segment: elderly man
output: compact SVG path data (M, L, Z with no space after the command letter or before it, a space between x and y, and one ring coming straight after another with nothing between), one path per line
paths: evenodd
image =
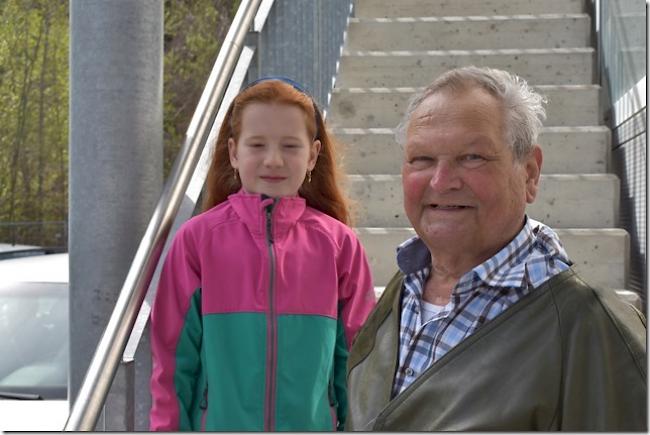
M405 212L418 235L397 247L398 270L354 343L348 362L349 403L348 430L416 431L421 430L646 430L646 330L643 315L611 292L592 287L576 275L556 233L548 227L527 217L524 209L537 195L543 152L535 142L544 117L543 100L522 79L500 70L470 67L446 72L412 100L401 127L404 147L402 174Z

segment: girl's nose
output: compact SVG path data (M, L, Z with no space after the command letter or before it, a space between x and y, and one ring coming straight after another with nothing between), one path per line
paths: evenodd
M283 160L282 155L280 150L274 147L270 147L267 152L265 156L264 165L271 167L277 167L283 165Z

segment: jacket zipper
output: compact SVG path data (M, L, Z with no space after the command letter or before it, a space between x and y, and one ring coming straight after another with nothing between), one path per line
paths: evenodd
M338 402L336 398L336 391L334 385L334 375L332 374L329 380L328 385L328 397L329 401L331 418L332 418L333 431L337 431L338 421L337 414Z
M202 411L201 420L201 425L200 430L205 432L206 428L206 422L208 403L208 390L207 386L206 386L203 392L203 396L201 401L199 407Z
M265 411L265 431L274 431L275 393L276 387L277 341L277 321L275 312L274 295L274 288L276 261L274 251L274 243L272 231L272 212L277 200L273 200L273 203L266 206L266 238L269 255L270 268L269 283L269 311L267 319L267 393Z

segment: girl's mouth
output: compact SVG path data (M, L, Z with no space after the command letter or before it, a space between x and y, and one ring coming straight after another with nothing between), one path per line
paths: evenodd
M286 177L274 176L261 176L260 178L265 181L270 182L278 182L282 181L286 179Z

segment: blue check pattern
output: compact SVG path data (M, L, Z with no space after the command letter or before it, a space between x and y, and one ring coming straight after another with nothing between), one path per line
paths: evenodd
M503 312L551 277L569 268L571 263L556 233L547 226L527 217L523 229L511 242L495 255L462 276L453 291L449 302L438 314L423 324L420 311L423 288L431 270L431 257L428 249L419 237L414 237L401 244L397 250L397 264L405 276L401 305L401 315L399 337L399 363L393 386L393 396L402 392L425 370L463 340L473 334L477 329Z

